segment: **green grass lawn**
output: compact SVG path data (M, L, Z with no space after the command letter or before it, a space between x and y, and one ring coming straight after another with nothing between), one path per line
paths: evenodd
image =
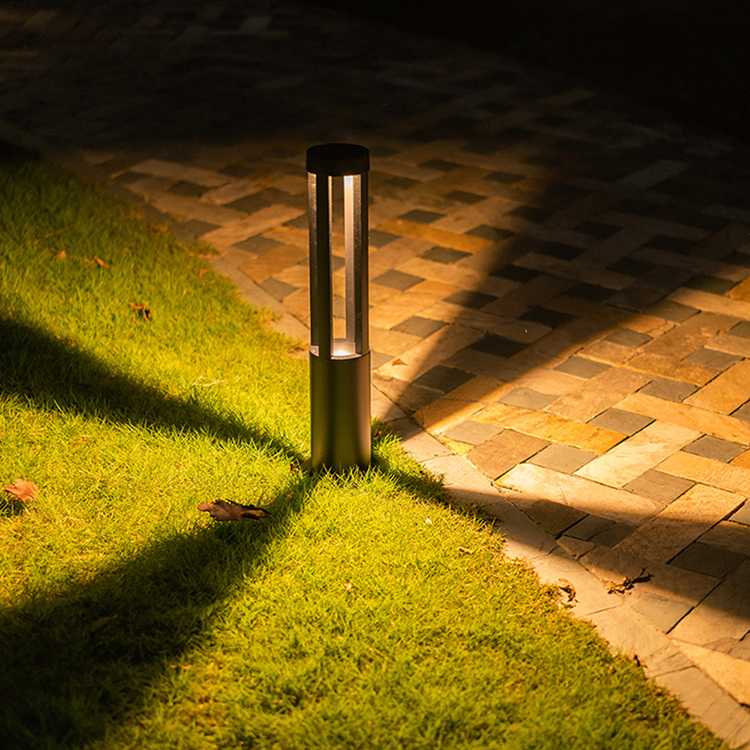
M21 505L5 493L0 508L0 746L11 748L514 748L717 748L720 743L649 683L635 664L611 655L589 626L575 621L523 565L503 557L501 537L478 520L441 505L439 487L388 436L377 439L373 469L346 477L308 476L298 468L308 451L307 362L289 355L294 344L269 330L265 315L239 302L228 283L207 271L201 257L110 199L39 163L4 163L0 175L0 486L21 478L38 484L39 496ZM273 517L259 522L220 525L196 509L197 503L224 497L269 506ZM150 319L130 306L148 305Z

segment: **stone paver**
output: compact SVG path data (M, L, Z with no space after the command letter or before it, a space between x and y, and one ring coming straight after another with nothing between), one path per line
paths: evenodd
M644 523L632 534L618 545L618 549L643 559L667 562L698 537L736 510L743 502L743 496L712 487L697 484L655 516Z
M222 0L204 11L188 3L132 0L119 16L110 8L46 20L29 9L0 22L0 135L40 146L60 161L160 210L179 235L208 241L219 251L212 264L237 284L245 298L278 313L277 328L304 340L309 320L304 149L313 142L356 140L371 148L370 267L375 414L404 436L404 446L431 469L444 473L456 503L480 506L506 535L508 554L531 561L544 581L571 580L580 597L573 611L592 620L615 646L638 655L651 674L681 698L695 714L734 744L750 743L750 713L739 706L745 674L716 643L742 644L750 629L748 539L750 527L750 216L747 151L734 143L696 134L609 100L607 95L485 52L362 24L352 18L279 1L256 5ZM626 594L607 594L603 572L616 578L638 577ZM334 256L334 285L343 283L342 254ZM341 298L335 297L335 326L343 324Z

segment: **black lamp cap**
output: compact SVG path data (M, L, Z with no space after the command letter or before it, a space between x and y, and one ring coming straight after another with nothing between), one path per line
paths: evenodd
M369 150L361 145L342 143L329 143L310 147L307 151L306 166L308 172L320 175L335 176L363 174L369 170Z

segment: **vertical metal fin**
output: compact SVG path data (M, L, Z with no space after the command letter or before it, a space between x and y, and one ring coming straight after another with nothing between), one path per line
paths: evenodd
M330 219L331 215L331 201L330 178L326 177L319 179L312 173L308 173L310 265L311 347L317 347L320 357L330 358L332 343L332 294L330 249L331 243Z

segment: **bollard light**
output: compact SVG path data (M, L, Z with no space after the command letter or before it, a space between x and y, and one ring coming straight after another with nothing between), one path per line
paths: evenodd
M311 460L313 469L327 467L335 470L369 465L371 456L370 358L368 327L368 210L367 186L369 166L369 151L360 145L332 143L310 147L307 152L309 230L310 234L310 310L311 335L310 358L311 388ZM345 264L345 328L340 337L334 337L332 278L332 239L334 180L343 181L343 241Z

